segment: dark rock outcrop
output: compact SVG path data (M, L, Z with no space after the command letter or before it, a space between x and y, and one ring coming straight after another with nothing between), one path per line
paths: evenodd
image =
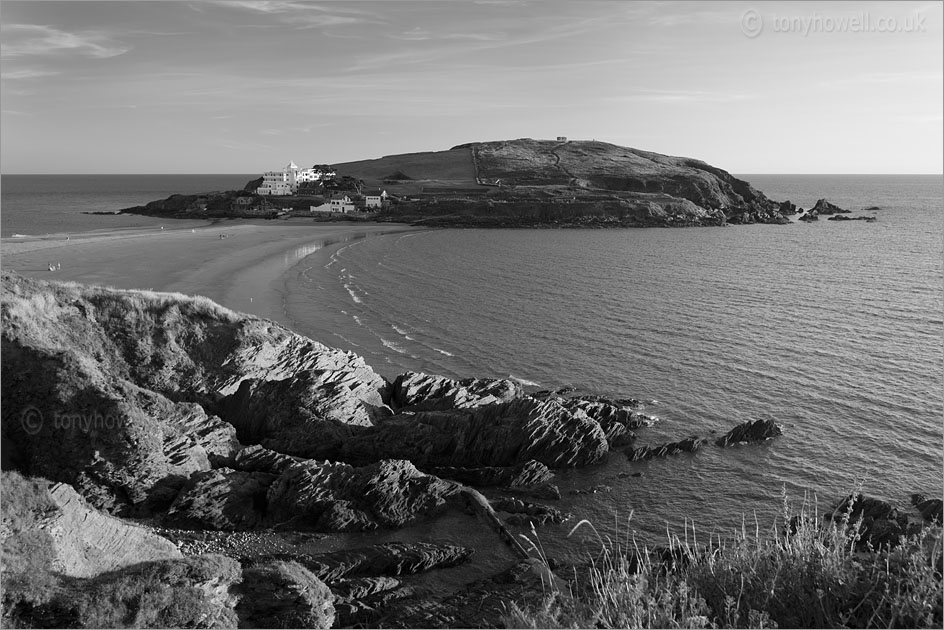
M414 372L407 372L397 377L392 386L392 400L398 409L413 411L463 409L489 404L507 402L521 397L523 393L521 386L514 381L503 379L471 379L455 380L444 377Z
M883 546L896 546L907 530L907 517L899 512L894 506L883 500L858 494L845 497L832 510L824 515L824 519L840 522L847 522L850 527L858 527L860 535L857 546L876 548Z
M789 201L784 201L779 204L779 212L784 215L790 215L797 214L798 210L797 206L793 203Z
M197 472L191 476L167 512L173 521L198 527L234 531L254 529L265 524L268 503L267 496L270 487L278 477L273 474L261 472L246 472L225 468Z
M485 404L464 410L418 412L390 417L344 442L340 459L354 463L362 463L385 458L408 459L424 469L439 466L462 467L491 466L512 466L532 460L536 460L551 468L582 466L603 461L609 448L604 432L598 423L585 415L572 413L556 402L520 398L504 403Z
M69 483L96 506L122 515L168 505L182 478L214 466L229 465L239 447L233 427L205 410L237 392L243 381L251 381L243 391L264 388L260 383L271 381L316 404L312 414L328 423L369 423L379 409L382 415L388 384L355 355L328 348L266 320L237 315L203 298L48 283L5 273L2 305L3 439L15 454L7 463L29 474ZM249 399L249 417L234 417L235 423L255 428L257 417ZM289 423L289 434L298 427Z
M911 502L921 515L924 520L928 522L940 524L944 521L944 501L939 498L928 499L923 494L913 494L911 498Z
M782 435L782 428L772 421L759 419L753 422L748 421L737 426L724 435L716 439L715 443L719 446L723 447L735 444L758 442L768 440L778 436Z
M649 417L639 413L634 410L639 404L634 398L627 401L614 401L599 397L583 396L557 398L559 403L571 412L582 412L592 419L599 423L611 447L624 446L632 442L635 436L632 430L649 425Z
M819 215L831 215L839 213L849 213L852 211L843 209L829 202L824 198L818 200L810 211L818 214Z
M267 472L248 472L224 468L194 474L170 508L169 515L177 522L211 528L239 531L268 526L277 526L328 532L367 531L379 528L401 527L414 520L441 512L450 505L459 505L460 486L420 472L410 462L399 460L385 460L359 468L343 463L311 460L290 463L279 475Z
M240 449L234 456L233 468L246 472L264 472L278 475L285 471L291 465L305 459L288 455L257 445L253 445Z
M466 485L481 487L490 486L501 486L511 488L527 488L544 484L553 478L553 473L543 464L535 460L531 460L514 466L462 468L452 467L439 467L431 468L428 472L442 478L454 480Z
M466 561L473 553L472 549L459 546L427 543L385 543L373 546L313 555L303 555L286 558L296 560L320 579L329 584L333 584L338 580L344 578L409 575L434 569L456 566Z
M653 457L664 457L670 455L676 455L683 452L695 453L708 440L705 438L700 438L696 436L692 436L683 440L667 443L657 446L644 446L636 448L628 448L625 452L628 458L632 461L636 461L644 459L650 459Z
M571 514L562 511L550 506L526 502L516 498L505 497L493 499L489 502L496 511L507 513L513 515L505 521L514 525L526 525L530 524L543 525L547 523L561 523L571 518Z
M319 531L365 531L381 528L401 527L420 518L442 512L460 492L461 486L420 472L407 460L384 460L359 468L347 464L309 460L290 466L271 486L268 496L268 510L271 521L282 525L290 523L296 526L309 526Z
M275 451L307 458L336 459L342 442L350 437L357 428L371 426L376 419L391 414L381 396L384 386L383 381L371 379L366 383L360 380L360 375L334 368L308 370L282 380L247 379L241 382L238 391L219 402L220 414L234 426L241 441L250 444L258 444Z
M842 215L836 214L838 215L828 217L828 220L833 221L860 221L873 222L877 221L877 217L864 216L850 217Z

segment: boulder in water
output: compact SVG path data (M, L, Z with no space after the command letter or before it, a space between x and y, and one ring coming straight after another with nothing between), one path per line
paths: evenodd
M772 421L759 419L753 422L748 421L737 426L723 436L716 439L716 444L723 447L736 444L750 443L764 441L782 435L782 428Z

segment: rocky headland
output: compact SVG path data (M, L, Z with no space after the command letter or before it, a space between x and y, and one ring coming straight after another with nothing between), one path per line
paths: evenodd
M4 623L37 627L132 625L158 627L323 627L374 624L435 627L498 625L505 600L539 600L544 589L560 582L548 562L532 557L513 530L571 518L548 502L561 497L553 482L555 469L594 465L620 449L634 460L696 451L708 441L697 436L657 447L638 445L638 434L653 422L633 399L610 399L562 391L527 394L516 382L492 379L453 379L408 371L389 382L354 354L327 347L270 321L232 312L202 297L44 282L4 272L2 301L3 607ZM414 575L466 563L474 551L462 539L446 544L388 542L338 551L317 548L324 534L404 531L448 516L486 525L507 555L508 571L434 599L413 584ZM736 427L715 442L720 446L769 440L782 432L773 422L757 421ZM926 518L940 520L940 506L921 497L914 501ZM904 525L884 511L872 520Z
M393 221L444 227L676 227L756 223L786 224L797 209L793 202L774 202L748 183L717 167L695 159L669 156L598 141L554 141L523 139L462 144L445 151L404 154L334 165L338 178L321 186L302 185L294 195L281 197L255 195L260 179L249 182L243 190L176 196L123 210L123 212L176 218L316 216L322 219ZM382 190L388 193L388 201L380 211L341 215L309 212L309 208L326 202L334 194L346 193L356 200L364 190L376 195Z

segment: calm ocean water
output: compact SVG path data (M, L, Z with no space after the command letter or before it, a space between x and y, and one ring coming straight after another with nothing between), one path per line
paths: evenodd
M159 218L131 216L107 216L87 215L82 212L110 212L164 198L174 193L187 194L242 188L254 175L188 175L0 175L0 236L9 237L14 234L41 235L56 233L83 232L92 230L130 228L157 225L167 221Z
M944 209L940 176L746 176L742 176L772 198L810 207L820 196L879 221L714 228L594 230L443 230L370 237L314 250L283 276L284 324L328 344L357 352L386 377L413 369L457 377L479 376L512 377L531 387L575 386L587 392L640 398L661 422L639 432L639 443L655 444L692 435L711 436L749 419L768 418L784 425L785 436L761 445L724 449L708 446L699 452L634 464L616 451L605 465L558 474L563 506L577 517L566 525L541 528L540 537L550 554L572 559L592 547L590 534L565 535L577 518L588 518L605 535L635 530L642 541L661 543L667 529L682 535L687 518L694 521L700 540L756 520L763 529L774 525L783 487L794 502L815 494L822 508L861 483L865 492L905 506L912 491L941 496L944 486L942 277ZM47 183L2 177L2 235L114 226L116 218L81 215L76 209L109 210L169 195L244 185L251 175L76 178ZM388 538L464 540L477 549L477 571L483 574L508 560L489 532L470 531L466 518L450 518ZM600 484L612 489L591 494L573 493Z
M564 507L610 535L633 529L643 541L664 542L666 529L682 534L689 518L703 537L757 521L763 529L774 525L783 488L795 504L808 494L825 507L861 483L864 491L906 507L910 492L942 495L944 454L942 386L942 251L944 208L940 176L744 176L771 197L809 207L820 197L879 221L642 230L444 230L363 239L317 252L285 274L285 319L295 330L360 354L388 378L408 368L452 376L511 377L538 388L572 385L588 392L641 398L660 423L638 433L643 444L725 432L738 423L763 417L784 425L785 436L763 445L723 449L710 446L697 453L633 464L617 451L604 466L558 474ZM543 528L540 537L551 553L570 558L591 542L588 532L566 539L571 523ZM579 495L572 492L603 484L613 490Z

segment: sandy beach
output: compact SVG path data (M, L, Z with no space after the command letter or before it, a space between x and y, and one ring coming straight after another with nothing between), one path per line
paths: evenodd
M280 320L281 298L276 289L278 277L304 257L320 248L351 238L418 229L401 224L317 223L302 220L278 222L246 220L196 227L173 227L91 232L67 237L4 238L0 244L0 267L29 277L129 288L169 291L206 296L231 309ZM49 264L61 266L50 272Z

